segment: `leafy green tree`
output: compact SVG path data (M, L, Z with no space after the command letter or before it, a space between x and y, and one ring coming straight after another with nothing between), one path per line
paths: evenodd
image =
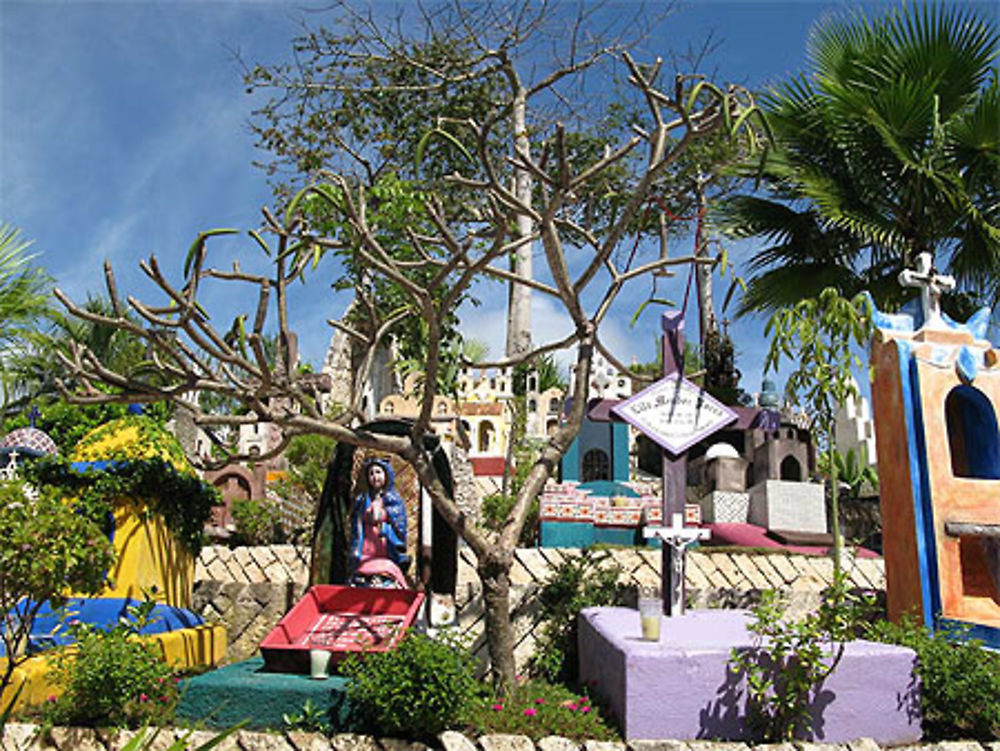
M331 20L308 28L294 42L294 63L245 66L248 91L271 95L250 121L279 198L287 203L301 188L335 173L368 190L379 205L378 227L382 243L400 258L417 264L422 257L414 239L433 227L419 191L432 190L439 201L435 211L451 222L476 222L491 210L488 197L479 187L485 179L507 180L512 196L527 209L511 216L510 267L503 280L509 284L506 357L529 351L531 343L530 301L533 294L533 255L537 253L537 221L530 208L547 189L521 155L547 162L558 151L575 170L600 161L608 140L626 138L642 125L646 103L627 85L586 86L586 76L605 76L614 59L639 41L655 15L642 10L610 13L601 3L575 8L526 0L480 6L449 0L424 8L361 7L345 0L333 4ZM667 236L687 227L667 218L695 213L717 184L729 181L716 166L741 151L724 137L709 136L691 144L650 183L648 209L631 216L627 230L659 238L665 257ZM632 198L629 188L646 163L625 154L593 176L565 212L580 228L616 222ZM426 336L421 317L405 317L392 326L404 358L424 359ZM398 290L370 276L371 294L365 305L382 308L381 322L391 320L399 310ZM705 263L699 271L699 296L708 296L702 310L712 325L710 244L700 238L696 252ZM321 201L305 202L304 207L314 225L333 232L337 217ZM349 262L343 285L353 285L367 270ZM689 104L700 108L710 104L712 94L705 89ZM643 76L659 71L661 61L641 68ZM559 144L551 138L556 122L562 124ZM694 68L704 60L699 55L682 62ZM450 321L449 338L457 338L457 322ZM373 337L382 327L359 332ZM447 351L460 355L457 343ZM473 295L457 302L475 302Z
M336 441L322 435L304 434L291 437L284 454L288 467L286 475L271 486L272 491L292 504L300 508L308 509L308 519L314 517L314 512L322 493L327 473L336 448ZM295 535L308 531L310 525L304 524L301 528L285 530Z
M2 482L0 486L0 612L6 614L0 626L0 635L6 658L0 670L0 695L6 690L16 668L25 660L27 640L40 608L47 602L55 609L64 606L69 591L85 595L95 595L104 585L106 572L114 562L114 555L109 541L99 524L49 489L43 487L36 494L28 494L18 482Z
M826 465L830 471L831 488L838 488L835 429L836 410L851 396L858 398L858 388L852 372L863 367L856 350L868 345L873 331L869 298L861 294L850 300L841 296L836 289L828 288L817 297L803 300L794 306L777 311L767 323L764 334L772 339L765 363L765 373L777 369L784 358L798 363L788 378L786 390L793 402L803 399L813 420L813 430L827 454ZM834 544L834 574L840 573L841 555L840 515L838 494L835 490L830 496Z
M740 312L773 310L819 294L826 287L835 287L849 297L867 288L880 306L899 304L903 294L896 282L897 273L923 252L935 253L937 265L955 275L962 289L997 300L1000 290L1000 91L995 64L998 51L997 24L968 6L913 2L871 19L860 13L823 20L814 28L808 43L808 72L766 93L762 98L776 142L762 163L749 165L745 173L763 179L765 195L737 195L724 203L723 220L729 232L738 237L757 238L765 244L750 260L751 278Z

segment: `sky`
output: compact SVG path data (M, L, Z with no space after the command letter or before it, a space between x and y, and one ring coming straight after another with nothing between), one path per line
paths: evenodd
M41 264L69 296L78 302L103 291L102 263L111 261L121 290L149 300L152 290L139 268L139 260L155 253L170 278L179 281L186 250L199 232L221 226L247 230L260 226L261 208L274 202L265 174L252 163L261 158L247 123L257 99L244 89L240 60L271 64L290 59L291 41L304 23L322 23L324 3L202 0L163 3L150 0L57 1L51 0L0 0L0 221L19 228ZM667 57L711 35L719 46L704 67L715 80L759 86L785 78L803 69L808 29L824 15L855 9L857 3L800 1L690 0L662 24L639 53ZM348 298L331 293L329 277L312 281L297 295L292 317L304 359L320 365L332 334L326 320L342 315ZM623 362L653 358L659 317L649 312L630 328L631 311L619 305L602 336ZM766 346L762 319L739 319L731 327L745 390L759 390ZM500 288L480 291L483 305L462 315L465 334L489 343L503 342L504 294ZM538 343L565 330L566 316L536 294L534 304L534 339ZM210 258L227 267L236 257L244 267L254 268L262 259L249 242L226 240L211 245ZM246 301L218 292L209 300L218 306L220 321ZM680 302L685 274L679 274L667 296ZM733 248L736 263L744 261L753 247L744 245ZM682 238L675 246L681 253L691 242ZM717 297L724 293L728 279L717 286ZM614 4L630 10L633 4L620 0ZM499 345L490 354L502 356Z

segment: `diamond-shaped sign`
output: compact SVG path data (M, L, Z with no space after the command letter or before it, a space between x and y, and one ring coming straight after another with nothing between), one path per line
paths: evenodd
M737 419L737 414L696 385L677 374L672 374L658 381L637 394L611 408L611 411L673 454L678 455L691 446Z

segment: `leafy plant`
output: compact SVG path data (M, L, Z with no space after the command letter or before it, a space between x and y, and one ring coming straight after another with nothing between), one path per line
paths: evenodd
M874 467L868 464L866 451L861 447L860 454L853 449L848 449L847 453L834 452L832 459L836 476L838 478L839 490L849 498L856 498L860 496L864 488L878 489L878 475ZM829 452L824 452L819 458L817 463L820 473L829 477L834 474L830 466L831 458Z
M609 566L610 553L586 550L578 557L567 559L557 567L539 592L541 619L536 635L535 651L530 662L531 675L552 681L576 682L578 673L577 614L586 607L621 604L625 592L618 582L623 569L612 561Z
M288 481L301 488L314 500L318 500L322 493L328 466L336 448L336 441L326 436L312 434L292 436L284 454L289 466L288 471Z
M232 502L231 510L237 534L246 545L264 545L274 543L281 534L280 513L276 505L267 500L249 499L238 499Z
M137 637L146 624L150 623L154 601L148 600L128 609L128 615L107 630L87 623L71 623L69 628L76 641L75 649L65 650L55 655L53 677L65 690L61 697L51 696L42 709L43 721L54 724L124 727L138 727L151 724L163 725L172 720L179 696L177 682L156 645Z
M79 512L79 507L64 500L49 489L44 488L29 496L20 483L0 483L0 612L6 614L0 626L0 635L7 658L0 676L0 694L7 687L16 668L24 659L27 639L39 609L48 601L55 610L65 604L67 591L83 594L96 594L104 585L106 571L113 563L114 557L111 546L101 527L91 516Z
M329 734L333 729L329 719L329 711L313 704L311 699L307 699L300 712L292 714L283 714L283 719L287 730L295 731L314 732Z
M834 670L842 655L845 641L855 637L870 610L871 601L849 592L845 575L838 572L817 610L796 621L785 619L783 603L775 590L765 591L752 611L754 619L747 627L754 635L754 645L749 649L733 649L729 668L736 678L742 677L746 680L748 725L754 739L767 742L781 742L804 736L812 727L811 703L825 678Z
M561 685L554 685L538 680L517 683L513 692L507 698L486 698L479 703L472 714L468 724L474 735L495 733L525 735L535 741L554 735L578 741L588 740L609 741L620 740L620 735L615 726L600 708L592 703L589 698Z
M475 676L475 661L465 644L453 637L445 635L434 638L418 633L410 633L391 651L349 656L340 667L341 674L353 679L347 689L347 699L359 710L361 724L368 728L377 728L381 734L410 738L430 738L446 729L458 726L464 721L482 693L483 685Z
M834 457L836 453L835 418L836 410L851 396L858 399L858 388L852 371L863 366L853 347L867 347L873 329L870 298L860 294L850 300L843 297L832 287L823 290L818 297L802 300L793 307L781 309L770 318L765 328L765 335L772 339L765 363L765 372L776 370L783 359L798 360L798 366L788 377L786 391L791 399L803 396L813 420L814 429L825 445L832 488L838 487L838 474ZM834 537L833 560L835 574L840 572L842 545L838 494L831 494L832 533Z
M882 621L872 624L866 632L866 637L878 641L906 646L916 651L918 659L916 672L921 684L920 696L924 738L928 740L973 738L983 740L992 740L1000 736L1000 655L983 647L979 640L955 640L956 633L939 630L935 633L908 617L898 624Z
M516 501L516 496L502 493L494 493L483 497L481 508L484 526L491 531L499 532L503 527ZM539 502L536 497L532 502L519 538L519 545L523 547L529 547L535 544L538 527L539 513Z

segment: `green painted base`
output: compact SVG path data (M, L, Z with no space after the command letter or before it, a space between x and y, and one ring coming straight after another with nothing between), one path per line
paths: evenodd
M213 729L225 729L245 720L249 729L283 729L285 725L283 715L301 714L306 701L310 700L313 707L330 711L325 719L338 731L348 731L348 706L345 695L347 679L339 676L332 676L326 679L313 679L306 675L263 672L263 658L255 657L186 680L182 685L183 692L177 711L177 719Z

